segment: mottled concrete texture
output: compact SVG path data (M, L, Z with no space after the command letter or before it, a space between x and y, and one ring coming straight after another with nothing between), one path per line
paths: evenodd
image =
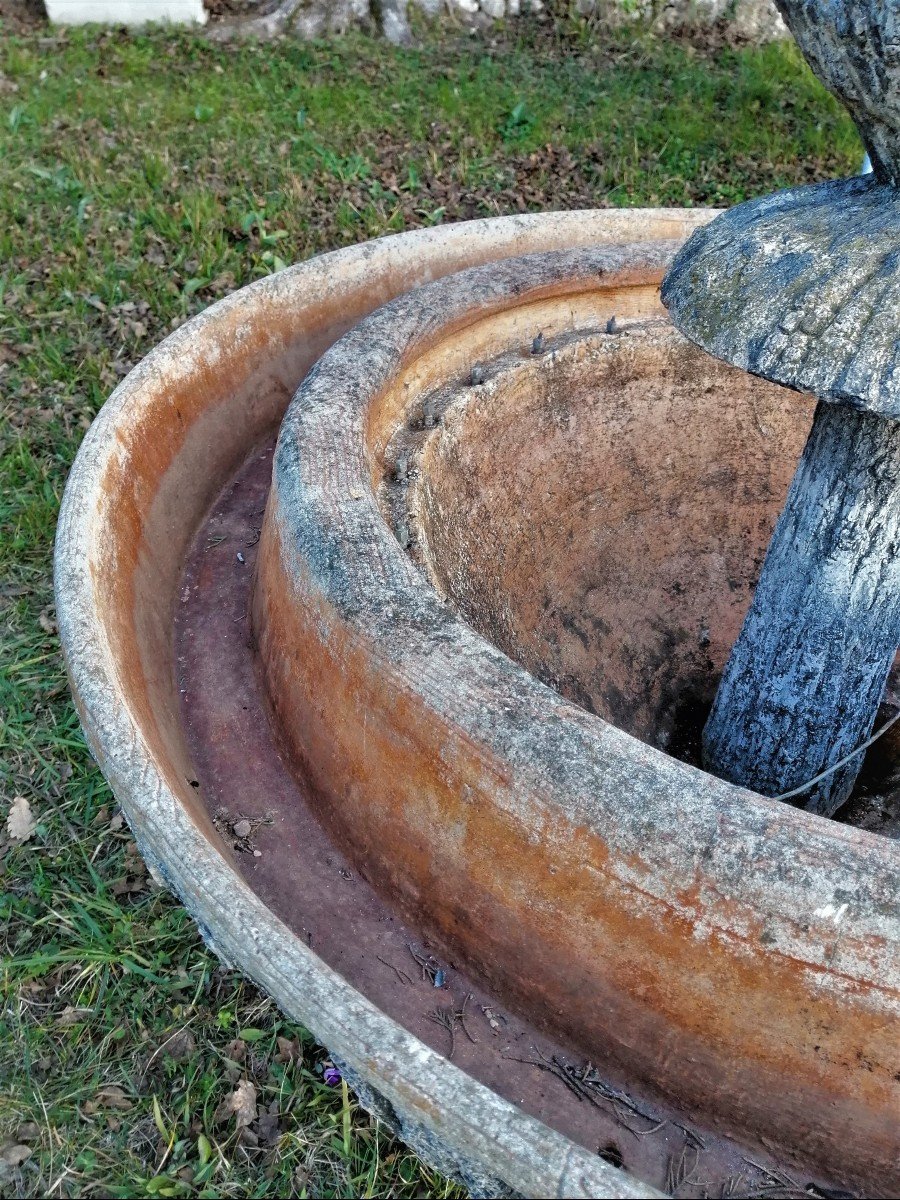
M900 289L900 238L898 232L900 165L900 5L882 0L776 0L816 74L848 108L859 129L875 170L871 176L787 191L736 206L684 246L663 286L663 298L679 330L717 356L771 380L814 393L820 399L848 404L894 417L900 416L900 344L896 322Z
M507 658L455 616L413 565L384 518L373 489L384 470L385 447L411 401L441 381L470 379L473 367L514 351L528 359L567 333L659 313L652 281L666 260L663 247L619 246L525 258L472 271L406 294L359 324L322 357L300 387L282 426L257 568L256 629L279 725L319 799L323 816L366 873L464 960L489 973L517 1003L556 1025L593 1060L617 1059L644 1082L737 1135L741 1130L862 1185L895 1187L897 1083L893 1071L900 919L895 893L898 847L734 787L674 759L569 702ZM838 940L831 919L837 894L853 896L853 918L843 909ZM712 388L694 357L695 386Z
M295 37L314 38L329 32L341 32L354 24L378 27L386 38L397 45L410 42L412 9L419 9L429 20L487 28L496 20L514 20L542 13L546 6L545 0L284 0L275 8L259 2L264 14L234 25L212 27L212 36L239 32L249 36L269 36L283 32ZM761 43L787 36L787 31L772 0L575 0L577 13L613 24L631 24L640 19L662 33L723 29L737 38Z
M217 952L246 971L292 1017L302 1022L395 1111L402 1127L427 1154L431 1138L442 1144L441 1165L470 1180L480 1173L525 1196L647 1197L652 1191L478 1084L379 1010L319 958L301 935L276 919L245 882L189 783L193 773L180 721L172 656L172 617L184 556L209 505L250 449L277 427L292 393L321 353L372 309L435 278L481 263L544 250L649 239L682 239L711 214L668 210L555 214L510 218L418 231L329 254L244 288L184 325L143 361L106 404L83 442L67 486L57 532L55 576L60 633L75 699L90 746L119 799L149 864L181 898ZM860 895L846 921L870 945L869 923L878 917L871 897ZM827 920L811 915L816 938L834 940ZM832 880L815 893L824 905L832 895ZM857 933L843 943L854 960ZM503 656L486 647L489 663Z
M876 176L883 182L900 183L900 7L895 0L776 0L779 9L817 75L848 109L857 125L871 159Z
M867 176L788 190L734 207L695 235L677 257L663 285L662 296L678 329L711 354L761 376L836 403L844 403L895 418L900 417L900 340L897 326L900 286L900 193L891 185Z
M704 733L704 764L717 774L774 797L799 788L829 768L844 763L802 793L804 807L830 817L849 796L863 760L861 754L848 758L870 735L900 637L900 423L822 402L772 541L750 611L736 643Z
M900 541L900 510L897 499L900 401L900 338L896 324L900 294L900 191L900 5L876 0L778 0L778 5L817 75L851 110L873 162L873 175L793 190L739 205L688 241L663 284L662 295L678 329L715 356L765 378L812 394L838 412L820 411L791 490L787 508L775 531L750 614L734 647L704 738L704 765L723 777L778 797L789 794L812 810L830 816L848 799L862 759L845 757L863 744L871 729L900 637L894 566Z

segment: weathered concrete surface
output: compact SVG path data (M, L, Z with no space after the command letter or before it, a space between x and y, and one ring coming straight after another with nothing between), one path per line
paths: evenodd
M776 0L779 9L816 74L849 110L860 132L878 179L882 182L900 183L900 8L895 0Z
M500 219L414 232L333 253L260 281L213 306L178 330L136 368L105 406L82 444L66 489L57 533L55 575L60 631L75 700L93 753L113 787L149 863L181 898L218 954L241 967L391 1104L413 1128L421 1126L457 1155L526 1195L646 1197L650 1190L505 1102L410 1035L323 963L298 933L276 920L243 880L188 781L194 776L183 736L171 654L172 615L184 555L209 505L251 446L275 429L293 390L322 351L373 307L427 281L477 263L562 246L685 236L711 214L670 210L554 214Z
M734 207L693 237L677 257L663 285L662 296L678 329L715 356L760 376L823 398L896 418L900 417L900 344L896 317L900 300L900 191L869 176L788 190Z
M873 175L786 191L734 207L682 248L663 286L663 299L680 331L719 358L787 386L810 391L821 399L900 417L900 340L895 323L900 290L900 238L898 234L900 163L900 5L874 0L776 0L815 72L849 109L860 130L875 169Z
M746 614L764 553L809 429L813 404L717 362L685 341L666 320L627 321L620 311L613 330L545 340L541 354L512 353L480 366L484 381L456 380L423 398L436 424L397 433L391 463L407 456L408 487L403 488L396 465L381 497L395 528L406 519L416 554L440 591L478 632L562 695L653 746L675 753L696 745L718 679Z
M900 475L900 440L892 424L900 415L900 337L896 326L900 291L900 191L900 7L877 0L777 0L815 72L851 110L875 166L873 175L789 191L736 207L684 246L663 286L663 297L679 330L716 356L770 380L809 391L824 402L874 414L873 418L821 411L791 491L789 509L776 530L751 612L726 670L705 738L707 766L725 777L776 796L794 791L862 745L872 727L899 636L893 562L900 539L900 515L893 489ZM858 756L804 793L806 806L829 816L847 799L862 761Z
M900 640L900 424L866 412L841 409L823 402L819 407L746 620L735 645L704 734L704 764L717 774L773 796L798 788L848 756L868 739ZM860 754L803 793L801 802L812 811L831 816L849 796L863 760Z
M546 0L355 0L284 0L273 9L268 2L259 4L266 12L242 22L212 27L212 36L235 34L269 37L283 32L299 38L315 38L327 32L340 32L355 24L364 24L380 29L387 39L399 45L411 39L410 20L415 8L431 19L459 26L460 22L488 28L496 20L514 20L544 11ZM713 27L725 30L736 37L762 43L787 36L787 31L772 0L641 0L637 3L615 0L576 0L575 9L581 16L595 16L612 24L633 24L637 19L664 33L705 30Z
M374 493L391 433L414 398L444 378L466 379L474 365L519 345L528 354L537 328L549 339L610 317L650 316L659 256L632 246L494 265L403 296L360 324L321 358L298 392L283 423L258 562L256 621L272 699L285 735L320 799L322 813L372 881L537 1016L541 1014L597 1060L621 1060L642 1080L730 1130L742 1129L866 1188L896 1188L898 1083L895 1072L900 927L897 846L739 789L674 760L562 699L461 623L417 571L384 520Z

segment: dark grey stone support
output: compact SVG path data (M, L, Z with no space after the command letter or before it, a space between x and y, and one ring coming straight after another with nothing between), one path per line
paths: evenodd
M773 797L805 783L856 749L869 736L900 636L900 423L866 412L820 402L806 447L770 545L754 599L728 663L704 735L705 766L715 774ZM849 795L862 761L861 753L797 800L809 810L831 816Z

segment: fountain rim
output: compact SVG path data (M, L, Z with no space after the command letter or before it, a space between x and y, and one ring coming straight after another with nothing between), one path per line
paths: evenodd
M417 396L470 376L472 364L517 352L527 358L538 328L552 354L555 336L604 330L611 310L629 316L652 310L639 301L632 310L615 288L650 291L660 269L659 249L634 244L542 254L473 268L408 292L365 318L326 351L301 385L282 423L257 565L255 611L259 651L286 743L300 759L316 763L310 778L328 828L351 844L361 874L398 890L455 953L500 972L485 904L499 902L526 926L531 905L543 918L503 981L515 994L549 962L560 967L544 929L568 926L573 975L602 994L607 950L591 943L583 962L572 934L599 904L620 960L645 963L649 986L632 1005L628 981L620 981L624 1021L649 1013L657 980L671 1027L690 1030L700 994L715 1001L722 1019L708 1022L709 1058L691 1054L719 1081L733 1062L748 1124L779 1140L770 1121L771 1046L782 1045L777 1070L795 1069L798 1103L836 1107L832 1135L839 1143L867 1093L857 1074L838 1065L862 1058L897 1007L900 911L892 892L900 849L889 840L777 802L694 769L566 701L440 604L432 582L414 567L377 501L387 442L416 412ZM456 872L450 854L421 850L418 835L439 810L471 850L473 869ZM589 1048L592 1028L604 1033L603 1018L581 1005L574 985L568 1019ZM691 969L668 973L676 954L654 948L659 928L679 928ZM831 1021L821 1060L810 1036L808 1012ZM734 1013L772 1012L763 1043ZM474 894L470 935L456 934L451 921ZM885 1107L871 1096L872 1135L883 1144ZM765 979L783 981L782 1003L773 1006ZM530 864L527 903L514 864ZM671 1086L664 1069L653 1085ZM881 1070L877 1087L894 1088ZM579 845L581 860L561 849Z

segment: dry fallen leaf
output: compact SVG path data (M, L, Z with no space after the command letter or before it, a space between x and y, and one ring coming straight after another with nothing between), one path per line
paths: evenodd
M184 1028L169 1037L160 1048L163 1055L176 1062L189 1059L196 1049L196 1042L189 1029Z
M96 1100L101 1103L104 1107L111 1107L123 1110L127 1110L133 1107L133 1102L127 1096L122 1088L116 1085L110 1085L102 1088L96 1093Z
M257 1118L256 1087L249 1081L245 1079L238 1081L234 1091L218 1106L214 1118L219 1123L233 1114L236 1120L236 1128L240 1130L250 1125Z
M93 1010L89 1008L68 1006L67 1005L57 1019L57 1024L62 1027L66 1028L82 1022L85 1018L91 1014Z
M277 1052L274 1059L275 1063L286 1064L293 1063L302 1061L302 1051L299 1039L288 1039L279 1035L276 1039L277 1045Z
M20 1144L15 1144L4 1147L0 1153L0 1158L7 1165L13 1167L19 1166L31 1156L32 1150L28 1146Z
M49 635L55 635L57 632L57 623L55 618L53 606L51 605L43 609L39 615L38 621L42 630Z
M31 838L35 830L35 826L29 802L24 796L18 796L13 799L7 819L6 826L8 835L13 842L25 842Z

